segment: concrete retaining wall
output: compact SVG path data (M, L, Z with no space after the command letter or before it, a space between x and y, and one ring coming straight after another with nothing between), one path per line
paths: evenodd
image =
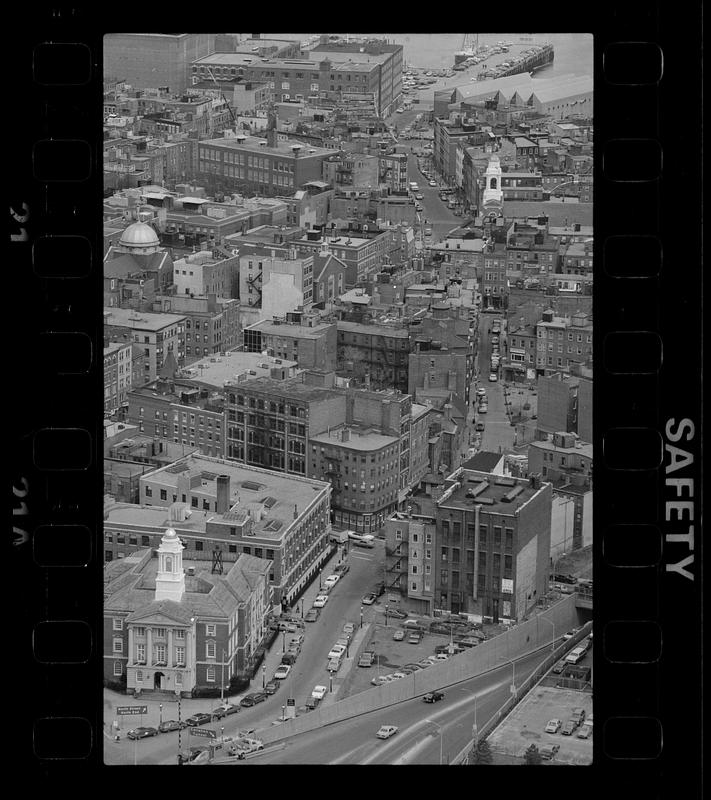
M339 701L327 707L317 709L280 725L260 731L259 736L265 743L279 740L378 709L409 700L434 689L441 689L474 677L525 653L552 641L555 625L555 639L578 623L574 594L566 597L541 614L479 645L425 670L418 671L399 680L357 694Z

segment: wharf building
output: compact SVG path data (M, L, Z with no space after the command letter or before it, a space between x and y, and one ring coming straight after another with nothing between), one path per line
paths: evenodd
M190 697L194 689L229 687L230 678L248 671L254 654L266 635L271 593L268 576L271 564L268 560L243 553L232 563L217 565L190 559L174 528L166 527L155 547L138 549L121 559L106 564L104 571L103 645L104 679L108 684L124 683L127 691L139 696L142 692L171 694Z
M138 549L158 546L165 527L169 524L175 529L185 549L184 557L196 561L221 562L226 565L237 560L241 554L255 556L269 563L270 604L290 605L315 576L329 556L330 512L331 487L328 483L299 476L279 473L202 455L192 455L166 466L140 476L140 505L106 502L104 509L104 561L123 558Z
M203 33L164 34L114 33L103 36L103 73L106 81L125 82L137 88L166 87L172 92L184 92L190 84L190 68L194 61L215 51L215 35Z
M278 383L267 379L255 379L227 389L228 441L227 458L286 473L307 475L331 482L333 518L335 524L361 531L377 530L428 471L428 408L412 403L411 397L394 392L373 392L335 388L326 374L322 385L303 383L298 379Z
M551 529L552 485L534 474L528 479L511 478L460 468L447 479L444 492L436 501L436 538L433 543L434 559L434 610L471 614L485 622L520 621L546 593L548 587Z

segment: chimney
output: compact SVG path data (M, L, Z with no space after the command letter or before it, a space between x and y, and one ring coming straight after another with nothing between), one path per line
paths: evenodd
M224 475L218 475L216 480L217 486L216 512L219 514L223 514L229 511L230 507L230 476L222 474Z
M344 428L341 433L341 441L346 442L350 441L350 433L351 433L350 429L346 428Z

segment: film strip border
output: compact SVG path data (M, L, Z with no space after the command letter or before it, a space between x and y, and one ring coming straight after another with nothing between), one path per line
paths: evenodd
M700 117L692 112L683 137L678 129L680 105L692 99L699 84L700 39L688 28L686 40L678 40L673 10L665 5L616 9L610 31L596 38L596 122L595 229L596 234L595 319L595 577L598 588L594 617L598 635L593 667L598 679L594 707L600 721L594 742L595 769L604 771L604 785L621 790L626 786L651 797L668 797L681 779L674 765L689 764L689 796L696 796L700 762L700 574L694 553L693 520L699 516L700 361L697 357L701 321L699 237L701 216L691 207L684 235L673 223L679 180L698 199L700 186L686 160L699 150ZM686 690L682 701L676 690L682 683Z
M678 777L674 764L700 765L700 601L698 559L702 543L693 541L689 515L699 519L700 343L700 116L693 105L700 96L700 38L689 16L685 40L674 40L673 9L609 9L598 4L590 25L596 37L596 286L595 290L596 572L599 588L596 607L595 708L599 721L594 744L596 785L627 786L664 798ZM74 10L60 10L15 44L22 88L12 181L10 250L16 268L18 294L36 301L20 318L16 332L22 345L15 430L13 565L17 589L17 639L28 653L32 713L20 721L33 762L45 767L101 762L102 710L101 681L101 425L93 406L101 394L101 280L97 274L101 194L97 127L93 111L101 101L100 34L82 32ZM24 397L40 398L40 414L35 403L22 403ZM679 127L680 102L688 122ZM675 687L686 689L681 703Z

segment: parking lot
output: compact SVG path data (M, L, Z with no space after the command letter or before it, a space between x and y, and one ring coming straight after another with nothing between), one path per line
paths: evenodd
M534 742L539 749L545 745L558 745L560 749L552 759L542 763L584 765L592 763L592 737L585 739L577 738L577 729L571 736L544 732L546 725L551 719L558 719L565 723L571 716L573 708L580 707L585 710L586 717L592 715L592 697L590 693L545 686L539 684L512 711L487 739L496 760L498 754L502 755L501 761L511 763L514 757L520 764L527 748Z

